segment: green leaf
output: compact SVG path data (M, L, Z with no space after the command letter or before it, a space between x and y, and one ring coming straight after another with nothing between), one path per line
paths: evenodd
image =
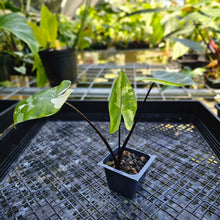
M192 70L189 68L185 67L182 71L181 73L182 73L192 78L192 77L201 76L203 75L206 70L205 68L199 67Z
M58 30L58 21L56 15L52 14L45 5L43 5L41 11L41 15L40 26L32 22L27 23L29 24L29 25L32 29L34 33L35 38L42 48L42 49L53 48L51 47L56 47L56 42Z
M21 66L19 67L14 67L14 70L24 75L26 74L26 67L25 66Z
M186 75L181 73L162 71L151 71L151 73L153 77L137 77L137 80L145 80L157 83L168 86L181 86L192 85L196 83L190 78L190 77Z
M177 41L175 42L179 42L187 47L188 47L193 50L199 52L204 52L205 50L205 49L201 44L197 42L192 40L186 39L173 38L172 40Z
M9 81L1 81L0 84L0 86L5 87L11 87L12 85L13 84Z
M153 28L153 32L151 36L151 43L156 46L162 39L164 36L164 29L162 25L161 26L161 22L162 16L157 15L159 14L154 14L151 24L152 28Z
M26 43L27 43L33 54L37 54L38 52L38 46L37 41L36 41L32 30L28 25L26 21L25 17L18 13L11 13L9 14L1 15L0 18L0 29L4 29L7 30Z
M58 112L61 108L72 92L72 89L69 89L70 85L71 87L71 82L67 80L63 80L60 85L37 93L31 96L27 99L20 102L18 104L15 109L13 117L14 118L14 122L15 124L29 120L36 119L49 116L54 114Z
M130 130L133 124L134 118L137 108L137 103L134 91L126 75L122 69L121 70L113 86L109 102L110 127L109 133L114 133L118 129L121 122L121 116L123 116L124 122L127 129Z
M35 37L37 41L42 48L42 49L46 49L48 45L47 37L45 31L40 27L36 24L32 22L27 23L29 24L29 25L32 29Z
M39 55L37 53L34 57L34 65L33 63L34 68L32 69L36 69L37 73L37 86L40 87L44 87L48 81L48 80L45 69Z
M187 53L189 50L189 48L179 42L176 42L173 47L172 56L172 60L175 60L180 57Z
M55 46L55 42L57 38L58 26L58 21L56 15L51 13L48 8L44 5L43 4L41 11L41 19L40 24L42 31L43 29L46 35L46 38L48 43L51 43L51 47L53 47Z

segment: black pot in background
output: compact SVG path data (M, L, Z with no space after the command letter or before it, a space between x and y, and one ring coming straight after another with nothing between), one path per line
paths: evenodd
M105 164L109 160L111 156L110 154L102 161L97 165L104 167L107 181L109 188L114 191L122 195L131 199L135 197L135 195L141 184L144 177L144 175L151 164L156 157L155 155L149 155L141 152L134 149L128 148L125 149L128 151L134 153L138 156L141 157L141 156L145 156L148 160L142 169L136 174L129 174L122 171L114 168ZM117 148L113 151L115 155L117 155L118 149L119 148Z
M211 76L207 76L205 73L204 78L204 80L206 84L207 85L212 88L215 89L219 89L220 87L220 83L214 83L215 79L214 80Z
M62 80L69 80L73 83L76 81L77 77L77 54L75 50L71 49L56 50L52 50L46 49L48 50L43 50L39 52L40 57L44 66L45 70L51 86L56 86L60 84Z
M190 67L192 69L200 67L203 67L207 65L208 64L208 60L206 59L205 54L186 54L184 55L178 59L178 61L183 67L186 66Z
M12 59L10 55L11 54L4 53L0 53L0 82L3 81L11 80L10 79L10 75L12 71L13 66L12 63Z

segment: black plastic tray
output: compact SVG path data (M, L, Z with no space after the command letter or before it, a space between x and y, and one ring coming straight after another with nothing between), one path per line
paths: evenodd
M0 124L0 133L1 133L10 126L13 122L13 112L15 107L18 102L17 100L0 100L0 119L1 117Z
M106 155L107 151L97 136L85 122L67 106L63 107L62 111L55 115L46 119L30 121L19 125L5 132L0 139L0 172L1 176L0 191L0 218L13 219L17 218L26 219L120 219L126 218L131 219L217 219L220 214L219 170L220 146L220 120L199 101L149 101L145 105L137 130L130 142L133 148L137 145L137 149L152 154L156 154L157 158L147 173L145 183L137 194L135 200L129 200L110 191L107 186L103 170L96 165ZM112 140L108 134L108 107L107 102L81 101L71 101L94 122L114 144L117 139L115 135ZM122 128L123 138L127 132Z

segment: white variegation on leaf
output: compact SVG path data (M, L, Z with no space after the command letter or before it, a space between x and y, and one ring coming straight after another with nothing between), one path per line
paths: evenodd
M20 102L18 104L15 109L13 117L14 119L14 124L33 119L36 119L49 116L54 114L58 112L66 101L71 93L72 93L72 89L69 89L70 85L71 87L71 82L67 80L63 80L60 85L49 89L44 90L33 95L27 99Z
M129 130L131 129L133 124L134 118L137 108L137 103L134 91L126 75L122 69L121 70L113 86L111 94L109 101L109 106L110 124L110 128L109 133L113 133L119 128L121 121L121 117L123 116L125 127Z

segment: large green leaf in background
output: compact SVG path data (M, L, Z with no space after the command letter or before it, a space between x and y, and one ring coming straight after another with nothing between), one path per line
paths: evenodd
M138 77L135 79L139 80L150 81L156 83L157 83L168 86L181 86L192 85L196 83L188 76L184 74L176 72L169 72L161 70L162 71L151 71L151 73L153 77Z
M26 21L25 17L18 13L12 13L8 14L2 15L0 17L0 29L4 29L7 30L13 34L21 40L25 42L29 47L34 55L38 53L38 46L37 41L36 41L32 30L28 25Z
M153 29L153 32L150 39L152 44L155 46L160 42L161 42L161 41L164 36L164 28L161 23L161 20L163 17L157 14L154 14L152 20L151 25Z
M55 42L57 38L58 28L58 21L56 15L51 13L48 8L44 5L43 4L41 11L41 18L40 25L43 30L45 30L46 35L48 40L48 42L50 42L55 45Z
M70 85L71 87L71 82L67 80L63 81L62 81L60 85L46 90L44 90L33 95L27 99L20 102L18 104L15 109L13 117L14 119L14 123L16 124L25 121L33 119L36 119L52 115L58 112L61 108L72 92L72 89L69 89Z
M184 55L189 51L189 47L186 46L179 42L175 42L174 46L173 44L172 56L172 60L175 60L180 57Z
M35 37L42 48L45 49L49 48L56 47L56 42L58 30L58 21L56 15L51 13L45 5L43 5L41 11L41 15L40 26L39 26L32 22L29 22L29 24L32 29L34 33Z
M187 39L173 38L172 40L176 42L173 48L172 59L174 60L183 55L190 49L194 51L199 52L201 53L205 51L205 48L199 43L195 41Z
M121 116L123 116L125 125L128 130L130 130L133 124L134 118L137 108L137 103L134 91L126 75L122 69L121 70L113 86L109 102L110 127L109 133L114 133L119 127L121 120Z
M188 47L194 51L199 52L204 52L205 50L205 48L199 43L195 41L188 39L173 38L174 41L179 42L187 47Z

